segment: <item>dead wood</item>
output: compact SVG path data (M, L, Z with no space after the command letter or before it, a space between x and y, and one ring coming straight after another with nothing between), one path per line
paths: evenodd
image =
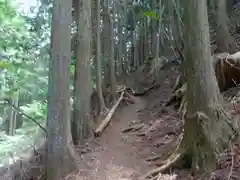
M134 99L133 95L132 95L129 93L125 91L124 98L124 100L132 104L135 104L136 103Z
M148 157L150 158L146 159L146 161L151 162L151 161L155 161L161 158L163 156L161 155L155 155L157 156Z
M223 53L215 54L213 57L213 66L215 73L216 78L219 88L220 92L223 92L230 88L234 87L239 86L240 82L240 52L233 53L235 54ZM186 90L185 85L183 83L182 87L176 90L174 88L174 91L168 102L164 105L166 106L173 105L179 106L181 103L182 98L184 95ZM178 77L176 84L179 84L179 79Z
M222 53L217 55L215 55L215 58L213 62L213 65L215 72L216 77L220 91L222 92L232 87L234 87L240 84L240 52L237 52L233 54L226 53Z
M123 100L124 92L123 90L120 96L120 97L116 103L109 112L105 118L101 123L97 129L95 130L94 135L96 137L100 136L101 134L107 126L110 123L111 119L120 103Z
M150 87L145 89L141 92L136 92L132 94L135 96L142 96L146 95L149 91L157 87L159 85L156 84L154 84Z
M122 133L135 132L141 129L146 125L143 124L138 124L127 128L123 130L122 129Z

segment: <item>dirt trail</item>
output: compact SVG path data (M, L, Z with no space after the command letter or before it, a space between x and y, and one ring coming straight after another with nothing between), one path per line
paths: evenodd
M132 143L138 141L138 137L129 135L120 132L124 129L128 127L130 122L138 121L138 116L137 112L145 107L145 102L139 98L135 98L136 104L130 104L121 108L112 119L112 124L109 125L102 135L97 141L100 146L98 149L91 153L92 160L91 165L92 170L91 174L91 178L95 180L135 180L140 174L147 171L148 167L144 160L140 159L138 155L138 151L136 147Z
M176 120L179 117L172 118L166 116L166 114L171 115L176 111L169 107L164 114L164 102L168 99L171 94L171 87L173 82L176 82L171 79L175 79L176 70L174 69L168 72L169 76L163 81L161 87L149 92L148 95L141 97L134 97L135 104L127 104L122 103L113 117L110 125L108 126L100 137L96 139L88 145L92 152L83 155L84 161L88 163L86 179L97 180L137 180L142 175L156 167L156 163L152 162L147 162L146 159L154 155L165 152L166 146L170 142L169 138L174 140L175 135L167 135L173 131L176 124ZM128 133L122 133L123 130L133 125L141 124L144 123L145 127L134 134ZM135 134L141 134L146 131L146 135L140 136ZM160 118L157 122L156 120Z

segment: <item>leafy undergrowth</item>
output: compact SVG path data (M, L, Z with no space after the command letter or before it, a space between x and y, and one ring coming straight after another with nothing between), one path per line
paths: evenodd
M3 167L8 165L15 164L13 163L19 159L20 159L21 155L33 149L33 147L37 146L37 143L39 139L43 134L39 128L32 124L27 123L23 125L23 128L16 130L16 134L13 136L9 136L4 133L6 132L1 132L0 137L0 167Z

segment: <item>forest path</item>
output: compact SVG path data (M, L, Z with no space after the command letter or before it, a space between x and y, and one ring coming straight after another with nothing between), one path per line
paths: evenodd
M180 128L179 123L179 117L177 111L172 107L165 107L165 103L171 96L171 89L175 82L177 75L176 67L166 71L166 75L163 79L160 87L152 90L144 96L138 97L133 97L136 104L130 104L126 105L126 103L122 102L113 117L110 124L104 131L101 136L88 143L88 149L92 152L88 152L82 155L83 160L88 166L85 173L81 174L88 180L138 180L140 176L150 171L161 163L164 159L151 162L145 161L150 157L166 153L171 149L170 145L175 141L178 136L176 131ZM122 133L123 130L129 127L140 124L144 124L144 127L135 133ZM80 148L79 152L83 150Z
M96 141L98 145L97 150L95 149L91 154L92 161L90 164L92 171L90 175L91 179L98 180L135 180L141 174L149 169L147 164L138 154L138 148L134 146L134 142L138 141L138 137L126 133L122 133L122 130L127 128L130 123L138 122L138 111L145 108L145 101L134 96L135 104L130 104L126 106L120 107L114 116L110 124L103 133Z

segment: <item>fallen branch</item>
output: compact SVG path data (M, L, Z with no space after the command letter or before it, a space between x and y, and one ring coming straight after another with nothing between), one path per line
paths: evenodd
M143 92L136 92L132 94L135 96L143 96L147 94L147 93L153 89L158 87L160 85L154 84L152 86L143 90Z
M10 100L6 99L4 100L6 101L8 105L12 106L16 112L23 116L24 116L39 126L39 128L41 128L46 134L47 132L47 130L36 120L30 116L25 113L24 112L24 111L10 102Z
M157 156L148 157L150 158L146 159L146 161L150 162L151 161L155 161L161 158L163 156L161 155L155 155Z
M143 124L137 124L139 125L135 125L127 128L123 130L122 129L122 133L135 132L141 129L146 125Z
M96 137L100 136L101 134L110 122L112 117L120 103L123 99L124 93L124 91L122 92L120 97L116 103L109 112L105 118L101 123L97 129L95 130L94 135Z

